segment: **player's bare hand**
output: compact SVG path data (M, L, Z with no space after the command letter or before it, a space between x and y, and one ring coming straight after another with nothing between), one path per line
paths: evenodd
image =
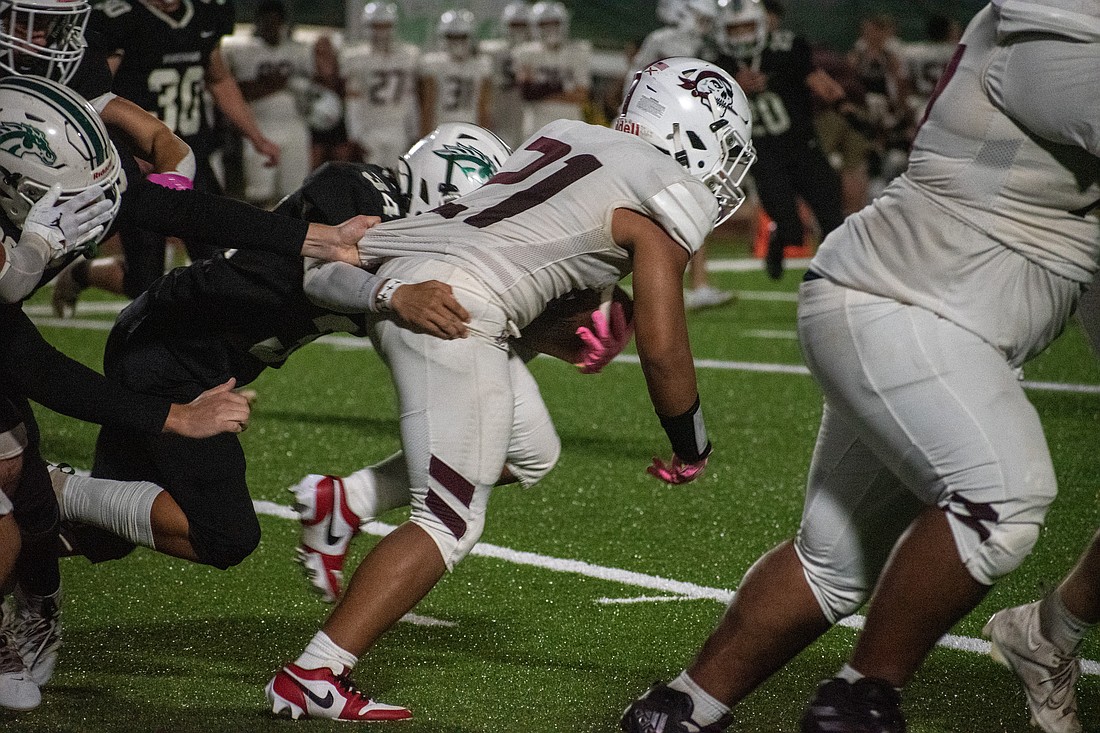
M232 391L236 383L235 378L231 378L227 382L205 391L188 404L172 404L163 431L197 439L206 438L226 432L241 433L247 428L250 410L246 397Z
M376 216L357 215L336 226L332 226L316 223L310 223L302 249L302 255L324 261L333 261L344 262L358 267L361 263L357 244L367 230L381 222L381 218Z
M845 97L845 92L843 86L824 71L820 69L816 69L807 76L805 80L807 86L811 91L815 95L825 102L831 104L837 102Z
M735 74L735 79L739 85L746 94L750 94L763 91L767 88L767 75L749 68L742 68Z
M264 136L260 135L250 141L255 151L265 158L264 167L274 167L280 164L281 153L281 149L279 145Z
M391 301L391 307L406 327L444 339L464 338L467 334L466 324L470 317L465 308L455 299L450 285L439 281L432 280L420 283L403 284L394 291Z

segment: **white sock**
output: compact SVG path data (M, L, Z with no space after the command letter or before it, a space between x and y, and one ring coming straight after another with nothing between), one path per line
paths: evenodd
M731 709L704 690L684 671L668 684L669 688L685 693L691 698L693 705L692 720L701 728L716 722Z
M318 631L308 644L303 652L294 663L305 669L316 669L327 666L335 674L341 674L345 668L350 669L356 665L358 658L337 645L322 631Z
M151 519L151 511L154 500L164 490L150 482L128 482L71 475L61 486L58 495L62 519L75 520L109 531L137 545L154 549L154 540Z
M866 676L846 663L835 676L850 683L854 683Z
M1062 652L1067 655L1076 655L1082 640L1096 624L1091 624L1076 617L1065 605L1059 593L1057 589L1046 596L1039 604L1040 631L1048 639Z
M365 523L394 508L409 505L411 498L407 466L403 452L398 452L378 463L359 470L343 479L348 505L355 514Z

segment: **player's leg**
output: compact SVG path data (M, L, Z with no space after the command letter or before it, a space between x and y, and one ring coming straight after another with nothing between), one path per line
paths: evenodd
M27 447L27 436L22 417L10 401L0 395L0 575L0 581L5 593L10 592L9 582L14 582L13 571L21 549L21 533L15 518L11 499L20 484L23 467L23 454ZM41 702L41 693L23 659L16 641L8 631L12 621L5 613L0 631L0 707L16 710L30 710Z
M803 285L799 322L806 360L833 406L886 466L928 507L903 537L884 570L846 674L849 682L862 676L882 680L880 700L908 681L937 640L980 601L994 580L1014 569L1030 552L1055 491L1054 474L1038 418L1002 353L971 333L925 310L842 288L821 280ZM835 700L820 707L822 725L836 723L830 716Z
M530 488L543 478L556 464L561 452L561 443L535 380L521 358L512 353L509 358L509 370L514 397L513 421L504 473L497 485L517 480L523 488Z
M454 268L437 264L418 267L412 261L389 262L384 274L414 281L433 278L450 281L458 298L472 315L471 328L483 335L445 342L383 321L378 327L382 351L391 367L400 403L402 435L412 486L412 518L380 541L359 565L347 589L322 628L296 662L283 668L266 690L276 712L289 710L291 714L357 720L408 716L408 711L371 708L372 702L357 692L352 696L340 681L377 639L415 605L471 549L483 530L488 496L504 465L512 422L513 397L509 382L508 354L486 333L500 334L505 326L503 315L481 292L481 286ZM318 698L330 692L344 701L339 710L317 704Z
M797 195L788 171L783 162L786 156L782 149L768 149L769 159L762 150L758 161L753 168L753 177L761 205L775 225L771 235L765 260L765 268L771 279L778 279L782 276L784 251L785 246L801 245L804 238L804 228L799 213Z
M647 716L685 711L697 726L715 725L717 731L730 721L726 712L841 618L853 613L865 600L898 535L921 506L885 468L846 422L826 406L809 474L802 523L796 540L784 542L760 558L746 573L726 613L691 665L664 689L657 686L628 710L623 722L626 731L644 731Z
M291 121L286 123L280 139L276 141L280 146L281 152L275 196L272 204L297 190L311 171L311 152L309 128L301 121Z
M843 188L840 175L830 164L824 154L814 146L802 154L791 156L790 160L795 169L792 176L797 193L809 206L817 221L822 238L841 225L844 219L843 202Z

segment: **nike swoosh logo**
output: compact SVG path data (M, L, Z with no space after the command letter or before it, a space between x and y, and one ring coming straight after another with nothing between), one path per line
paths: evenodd
M333 507L329 516L328 526L326 530L326 539L329 544L336 544L341 542L344 538L343 534L335 535L333 531L334 528L339 499L335 485L333 491Z
M334 700L334 695L330 689L323 698L319 696L315 693L299 679L293 675L290 676L303 691L307 697L320 707L327 709L332 707Z

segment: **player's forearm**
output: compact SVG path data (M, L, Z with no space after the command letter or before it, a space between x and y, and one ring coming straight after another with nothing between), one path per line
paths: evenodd
M307 264L303 282L303 291L317 305L337 312L352 313L373 312L377 310L377 298L382 287L388 279L377 275L361 268L341 262L311 262Z
M245 137L253 143L264 138L262 133L248 104L235 80L231 77L226 77L214 82L208 82L207 87L219 108L233 126Z
M194 156L189 146L161 121L145 110L123 98L115 96L104 107L102 117L105 122L122 130L132 139L139 149L152 163L156 172L177 172L190 178L194 178L195 166Z
M46 241L40 237L24 232L17 244L6 239L0 249L0 303L12 304L18 303L31 294L39 281L51 255L50 247Z

